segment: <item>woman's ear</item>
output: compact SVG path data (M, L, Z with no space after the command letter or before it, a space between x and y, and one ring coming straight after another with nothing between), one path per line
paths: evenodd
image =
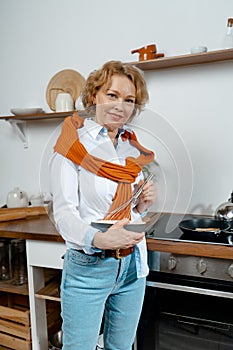
M93 95L92 98L93 105L96 105L96 95Z

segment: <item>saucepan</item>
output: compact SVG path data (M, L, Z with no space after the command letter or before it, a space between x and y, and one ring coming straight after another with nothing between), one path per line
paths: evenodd
M221 243L229 243L229 237L231 236L229 232L230 226L227 222L214 219L210 218L194 218L192 219L184 220L180 222L179 227L182 230L184 234L180 239L189 239L197 241L201 241Z
M51 345L49 350L57 350L62 349L62 337L63 333L62 330L60 330L58 331L50 337L50 345Z

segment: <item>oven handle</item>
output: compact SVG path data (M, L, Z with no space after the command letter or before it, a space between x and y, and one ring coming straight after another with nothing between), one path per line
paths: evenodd
M146 285L150 287L166 289L181 291L193 293L208 295L220 297L229 298L233 299L233 293L215 290L209 289L200 288L187 286L182 285L170 284L166 283L158 282L147 280Z
M199 320L195 318L184 316L178 316L177 314L177 321L179 324L183 324L193 326L205 327L206 328L213 329L221 331L225 331L229 332L230 330L230 325L228 324L216 322L208 320L207 319L205 324L205 322L198 322Z

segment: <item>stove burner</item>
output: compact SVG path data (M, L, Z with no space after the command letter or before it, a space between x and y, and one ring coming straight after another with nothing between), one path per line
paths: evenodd
M169 240L178 241L182 240L183 241L207 243L211 243L223 245L233 245L233 224L226 229L219 232L211 232L209 231L203 232L191 230L182 231L179 225L174 225L174 229L170 230L167 229L169 219L172 218L171 214L166 213L161 215L157 221L148 227L150 228L146 230L146 237L156 239L162 239ZM180 217L180 223L184 219L192 219L199 220L199 218L191 215L185 215L185 217L178 214L174 214L175 219L179 222L178 218ZM211 220L211 219L206 217L206 220Z
M181 235L179 239L181 240L192 241L206 242L224 244L228 244L233 245L233 235L227 232L222 232L219 234L200 232L192 233L193 232L188 233L186 232Z

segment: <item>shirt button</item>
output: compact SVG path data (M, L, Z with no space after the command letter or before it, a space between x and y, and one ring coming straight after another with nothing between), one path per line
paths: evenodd
M108 136L108 133L107 128L103 127L100 131L100 133L104 136Z

